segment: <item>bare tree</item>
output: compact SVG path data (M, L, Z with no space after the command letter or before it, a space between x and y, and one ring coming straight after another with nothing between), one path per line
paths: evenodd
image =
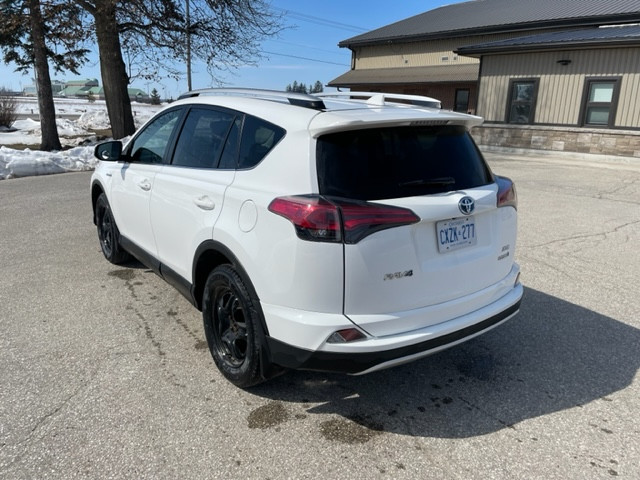
M118 0L97 0L92 2L81 0L77 3L93 17L95 24L95 33L99 51L100 61L100 68L108 114L110 120L113 137L117 139L122 138L133 133L135 129L128 90L129 78L126 71L125 64L123 60L119 28L117 18Z
M159 79L161 70L177 78L183 75L185 70L181 68L189 54L204 61L213 79L219 82L219 73L254 61L260 56L259 47L261 39L279 33L281 17L272 12L266 0L190 0L189 23L186 14L186 2L175 0L76 0L77 4L94 18L105 97L114 137L119 138L132 134L135 130L127 88L134 72L130 61L128 73L124 58L135 59L137 67L136 75L149 79Z
M20 71L35 69L42 137L40 149L45 150L59 150L61 147L55 121L55 108L49 70L49 60L56 70L70 70L75 72L84 60L87 51L80 47L87 33L82 27L81 13L75 6L65 1L50 0L43 4L38 0L1 0L0 11L3 25L0 34L0 46L3 50L5 63L15 63Z

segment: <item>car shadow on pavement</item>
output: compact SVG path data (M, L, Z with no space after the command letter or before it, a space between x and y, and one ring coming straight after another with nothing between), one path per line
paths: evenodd
M524 420L584 405L592 401L615 402L611 396L631 384L640 365L640 330L616 320L527 287L520 313L505 324L471 341L413 363L363 376L350 376L312 372L291 372L252 389L252 394L275 401L299 404L307 414L333 414L372 430L424 437L463 438L482 435L515 426Z

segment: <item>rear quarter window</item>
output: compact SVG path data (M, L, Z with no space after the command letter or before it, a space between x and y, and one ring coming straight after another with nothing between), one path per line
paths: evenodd
M320 193L325 195L364 200L390 199L439 193L472 188L492 183L492 175L477 147L464 127L460 126L400 127L358 130L328 134L318 138L316 155L318 178Z
M238 165L238 169L246 169L251 168L258 164L277 144L282 139L286 132L280 127L258 118L247 115L243 125Z

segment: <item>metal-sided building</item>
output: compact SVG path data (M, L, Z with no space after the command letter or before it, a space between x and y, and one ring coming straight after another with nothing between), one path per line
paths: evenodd
M386 91L427 95L441 99L444 108L478 114L486 119L484 126L474 129L474 135L481 145L502 146L640 157L640 0L476 0L442 7L340 42L340 46L352 50L352 70L331 81L328 85L366 91Z

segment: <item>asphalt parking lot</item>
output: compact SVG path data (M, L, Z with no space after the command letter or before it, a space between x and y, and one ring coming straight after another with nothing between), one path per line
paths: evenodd
M521 264L526 291L520 314L499 328L465 344L408 365L360 377L291 371L267 384L244 392L230 385L215 369L205 342L200 315L175 290L137 263L118 268L103 260L91 219L88 189L88 172L0 181L0 479L136 478L349 479L551 479L640 478L640 291L638 287L640 228L640 163L513 155L487 154L494 172L514 178L519 194L519 235L516 259Z

